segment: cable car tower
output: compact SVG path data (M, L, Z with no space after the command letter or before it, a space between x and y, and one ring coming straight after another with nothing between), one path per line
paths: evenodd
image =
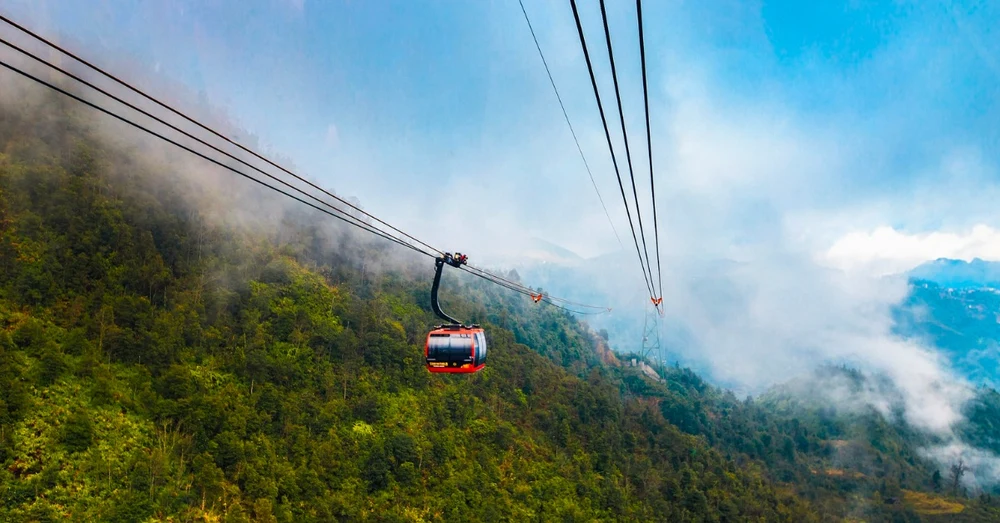
M660 334L662 323L662 317L657 308L645 312L642 346L640 354L644 360L651 359L654 363L653 367L659 372L666 363L664 350L661 344L661 339Z

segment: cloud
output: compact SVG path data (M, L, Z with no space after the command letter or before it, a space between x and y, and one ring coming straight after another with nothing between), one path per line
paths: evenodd
M922 449L921 453L924 457L935 461L943 465L942 476L950 479L951 466L961 461L968 469L962 477L960 484L976 492L983 490L983 486L995 483L1000 476L1000 459L993 453L972 447L956 439L954 439L945 444Z
M906 281L853 276L817 267L807 256L789 255L754 260L709 272L693 267L671 272L672 283L665 297L669 321L682 323L690 335L684 354L707 365L718 380L759 391L775 383L807 374L823 362L845 363L890 378L901 392L906 418L913 426L938 434L950 434L951 427L962 418L961 407L972 395L968 387L949 371L949 366L939 353L915 342L896 338L892 333L891 307L907 294ZM886 407L873 394L868 400L887 415Z
M907 423L952 445L963 445L953 431L973 391L934 347L893 335L892 308L909 293L906 279L880 277L940 256L995 258L1000 252L1000 237L989 223L997 191L993 152L975 138L956 133L946 146L925 147L931 138L916 122L936 122L948 116L947 105L910 105L904 114L895 103L861 99L855 90L829 101L820 111L806 110L787 85L753 94L724 92L735 83L694 56L658 55L667 73L653 84L663 86L664 102L654 114L654 136L662 137L656 151L662 183L657 185L664 251L670 255L664 271L665 336L671 354L705 371L722 384L752 393L808 373L824 362L846 363L892 381L894 393L872 388L861 400L887 415L896 400ZM919 80L925 72L899 70L895 57L922 54L935 62L955 49L934 49L904 38L874 50L874 57L856 66L859 84L905 85L905 100L915 101L939 88L935 85L924 91ZM593 319L595 327L622 325L612 343L637 351L644 304L623 284L611 298L617 316ZM633 271L631 251L618 270L605 270L605 279ZM938 447L923 449L928 456L946 462L950 457ZM983 464L976 481L995 481L990 468ZM970 449L982 464L996 457L986 451ZM848 72L838 71L836 82L849 83ZM550 282L548 290L573 292ZM940 128L961 124L957 117Z
M907 271L929 260L948 258L970 261L975 258L990 260L1000 260L1000 231L983 223L963 233L945 232L936 232L907 234L888 226L879 227L869 232L862 231L849 233L837 240L819 259L833 266L848 271L861 270L878 275L894 274Z

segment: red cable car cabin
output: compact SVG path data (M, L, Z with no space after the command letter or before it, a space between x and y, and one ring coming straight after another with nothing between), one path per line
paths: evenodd
M484 368L487 355L487 344L484 330L477 325L466 326L443 312L438 304L438 292L442 270L445 264L459 267L466 263L467 256L458 253L454 254L446 253L435 260L436 270L431 292L431 305L435 314L451 323L438 326L428 334L425 350L426 365L428 370L435 373L474 373Z
M427 368L431 372L466 373L473 373L482 369L485 365L487 350L486 338L483 329L476 326L446 325L432 330L428 335L425 350Z

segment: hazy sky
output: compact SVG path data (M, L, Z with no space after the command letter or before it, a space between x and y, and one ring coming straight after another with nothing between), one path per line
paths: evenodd
M802 247L820 254L838 243L830 258L845 267L859 260L899 257L893 242L837 240L891 227L901 241L919 244L920 257L979 255L938 243L926 234L937 231L965 238L975 225L996 226L992 202L996 185L1000 37L991 27L999 12L987 2L743 1L647 2L645 8L654 151L665 249L688 250L701 257L734 257L733 247L775 234L796 238ZM489 256L536 236L589 257L614 250L618 246L574 148L516 0L415 2L286 0L241 2L7 0L2 10L49 34L61 34L90 57L129 57L200 90L310 175L342 193L356 195L370 211L442 246ZM567 1L525 1L622 240L630 236ZM610 21L645 218L650 216L634 4L610 1ZM615 112L597 1L579 1L608 111ZM909 250L901 267L918 263Z

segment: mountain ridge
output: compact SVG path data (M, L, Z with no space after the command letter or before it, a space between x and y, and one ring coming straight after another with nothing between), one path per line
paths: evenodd
M940 258L927 262L905 273L912 279L930 281L946 287L959 288L990 287L1000 287L1000 262L986 261L976 257L969 261L947 258Z

